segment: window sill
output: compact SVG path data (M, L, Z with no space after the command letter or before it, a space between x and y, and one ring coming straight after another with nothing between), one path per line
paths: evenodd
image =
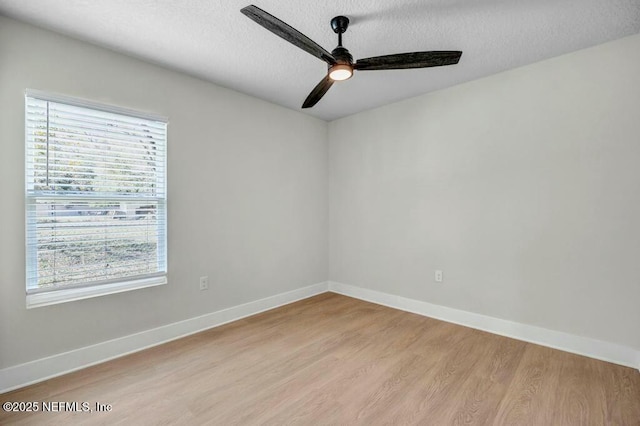
M57 304L118 293L144 288L167 284L167 279L165 275L159 277L155 277L130 281L125 281L86 287L72 288L39 293L27 294L26 299L26 305L27 309Z

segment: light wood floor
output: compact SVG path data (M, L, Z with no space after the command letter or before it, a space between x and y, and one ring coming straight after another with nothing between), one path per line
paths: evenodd
M97 366L1 395L0 401L71 401L112 404L112 412L11 414L0 411L0 424L210 424L221 425L244 424L418 424L423 425L484 424L513 425L640 425L640 375L639 371L403 312L330 293L324 294Z

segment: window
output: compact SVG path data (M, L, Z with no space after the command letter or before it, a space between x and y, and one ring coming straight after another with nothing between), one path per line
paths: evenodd
M64 302L166 283L166 119L152 115L36 91L28 90L25 98L26 168L26 277L27 306L32 307Z

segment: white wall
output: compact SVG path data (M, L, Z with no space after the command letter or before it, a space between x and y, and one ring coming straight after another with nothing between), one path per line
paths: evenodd
M327 123L190 77L0 16L0 185L0 369L55 354L325 281L327 274ZM169 117L168 161L169 285L29 310L25 309L24 229L24 89L39 89L162 114ZM210 276L210 291L198 291L198 276Z
M640 102L640 35L623 39L331 122L329 127L330 225L330 280L472 312L602 340L640 349ZM444 284L433 283L434 269L444 269Z

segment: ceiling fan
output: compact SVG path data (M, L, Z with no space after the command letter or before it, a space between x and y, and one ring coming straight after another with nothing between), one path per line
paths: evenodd
M330 53L312 40L289 25L254 5L250 5L241 9L242 13L263 27L303 50L324 61L328 64L328 73L316 86L304 101L302 108L309 108L314 106L324 95L335 82L349 79L353 74L354 69L360 71L423 68L458 64L462 51L431 51L394 54L360 59L354 62L352 56L347 49L342 46L342 34L348 29L349 19L344 16L337 16L330 20L331 26L334 32L338 34L338 46Z

